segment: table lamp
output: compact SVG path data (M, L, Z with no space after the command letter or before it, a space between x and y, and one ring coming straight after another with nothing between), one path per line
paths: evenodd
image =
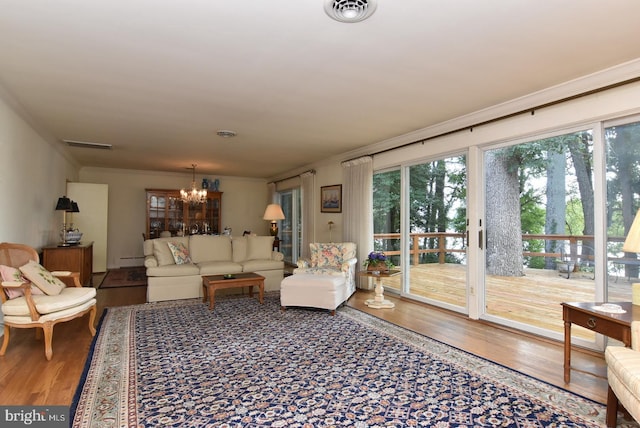
M278 233L277 220L284 220L285 218L284 214L280 205L276 204L269 204L266 208L263 219L271 222L270 235L276 237Z
M628 233L622 248L623 252L627 252L640 253L640 209L636 215L636 216ZM633 305L640 305L640 283L632 283L632 301Z
M67 224L66 213L72 210L72 201L67 196L61 196L57 201L55 211L63 211L63 222L61 232L61 236L62 244L65 245L66 243L66 236Z

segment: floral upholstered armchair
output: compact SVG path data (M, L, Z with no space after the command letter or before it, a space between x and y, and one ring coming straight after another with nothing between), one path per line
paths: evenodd
M346 242L342 243L310 243L310 260L306 260L302 259L298 260L298 268L294 270L293 274L298 274L303 273L307 274L330 275L342 276L346 278L346 284L349 291L349 296L356 290L355 279L357 262L356 253L356 244L352 242Z

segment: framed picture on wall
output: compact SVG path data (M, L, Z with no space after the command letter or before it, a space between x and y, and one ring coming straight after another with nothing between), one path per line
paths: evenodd
M340 184L338 185L334 185L321 187L321 212L328 213L342 213L342 185Z

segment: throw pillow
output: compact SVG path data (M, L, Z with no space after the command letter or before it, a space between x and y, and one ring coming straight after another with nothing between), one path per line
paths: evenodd
M191 260L188 248L184 244L180 242L168 242L167 244L173 256L174 261L176 265L187 264L191 263Z
M329 267L340 268L343 262L343 248L341 244L329 244L319 243L318 246L316 256L316 267Z
M270 260L272 255L273 247L274 236L248 236L247 260Z
M31 260L25 265L19 268L25 277L29 280L38 288L48 295L58 295L66 286L61 280L55 277L47 270L37 262Z
M2 281L13 282L18 282L22 283L29 282L22 274L20 270L16 268L9 266L4 265L0 265L0 276L2 279ZM6 288L5 290L7 295L10 300L17 297L21 297L24 293L22 289L14 289ZM36 294L43 294L43 292L35 286L31 285L31 293L35 295Z

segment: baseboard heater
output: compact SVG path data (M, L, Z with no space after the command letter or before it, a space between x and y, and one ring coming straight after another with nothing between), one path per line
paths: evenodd
M122 257L118 260L120 260L119 266L122 267L128 267L143 266L144 264L144 256L136 256L132 257Z

